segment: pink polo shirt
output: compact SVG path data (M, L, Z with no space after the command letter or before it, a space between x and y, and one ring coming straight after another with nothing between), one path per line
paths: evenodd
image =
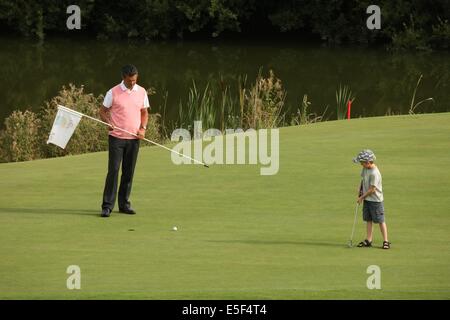
M136 83L130 91L122 82L108 91L102 104L107 108L110 108L110 112L112 123L115 126L137 134L141 124L141 109L149 107L149 103L147 93L145 89L137 84ZM137 139L137 138L122 131L115 129L109 132L109 134L117 138L124 139Z

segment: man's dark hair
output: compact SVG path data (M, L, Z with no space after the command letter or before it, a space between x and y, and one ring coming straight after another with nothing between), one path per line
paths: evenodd
M133 76L139 73L137 69L134 65L128 64L122 67L122 77Z

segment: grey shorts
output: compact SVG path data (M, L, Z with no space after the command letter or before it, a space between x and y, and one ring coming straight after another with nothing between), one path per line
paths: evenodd
M367 222L371 221L375 223L382 223L385 221L384 216L384 206L383 202L376 202L364 200L363 209L363 220Z

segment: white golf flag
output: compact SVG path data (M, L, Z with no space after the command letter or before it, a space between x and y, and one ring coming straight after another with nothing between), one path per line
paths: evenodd
M82 114L70 109L60 105L58 105L58 109L57 114L52 127L47 144L50 143L54 144L64 149L66 146L78 124L82 117Z

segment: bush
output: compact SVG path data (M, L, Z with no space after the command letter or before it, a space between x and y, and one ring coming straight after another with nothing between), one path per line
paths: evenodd
M0 162L12 162L79 154L108 150L108 128L104 125L92 120L84 119L78 125L65 149L56 146L47 142L57 111L57 106L62 105L92 117L99 119L99 109L103 100L102 94L96 97L92 94L85 93L83 86L78 87L70 83L68 87L64 86L57 96L46 102L38 113L15 111L5 120L5 129L0 132ZM155 142L162 142L160 122L159 114L150 114L146 137Z
M30 111L14 111L5 121L5 129L0 132L0 162L9 162L26 161L40 158L41 156L39 145L39 138L40 120L38 119L36 114Z
M95 97L94 95L85 93L83 86L77 88L74 84L70 84L67 88L64 86L57 96L53 98L50 102L46 102L44 106L39 113L39 117L41 120L41 128L39 136L40 147L44 158L86 153L91 152L103 151L108 149L107 130L106 126L91 120L84 119L80 122L65 149L62 149L52 144L46 143L56 115L58 103L59 104L92 117L99 118L99 108L103 100L102 96Z

